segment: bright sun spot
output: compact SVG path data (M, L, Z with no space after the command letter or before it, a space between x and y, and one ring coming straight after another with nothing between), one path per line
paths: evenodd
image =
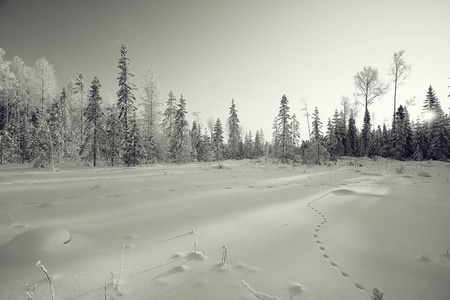
M429 122L433 120L434 119L436 114L432 111L430 110L426 112L425 112L424 116L424 120Z

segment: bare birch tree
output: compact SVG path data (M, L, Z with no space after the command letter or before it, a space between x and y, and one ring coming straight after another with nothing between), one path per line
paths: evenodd
M396 108L397 88L402 85L409 76L411 72L411 65L406 63L403 58L404 50L399 51L394 53L393 59L390 66L389 70L389 74L391 77L394 84L394 112L393 114L395 118Z

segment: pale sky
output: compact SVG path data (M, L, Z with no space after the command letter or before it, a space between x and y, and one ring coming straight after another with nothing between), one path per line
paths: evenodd
M0 0L0 48L4 48L8 61L19 55L31 67L38 58L44 57L54 66L60 91L69 80L83 73L88 85L96 75L102 84L101 92L104 100L116 101L119 51L121 43L127 44L136 87L140 88L147 64L153 64L160 84L163 110L170 90L186 99L189 119L193 121L192 112L200 111L203 124L210 117L226 122L231 101L234 97L241 124L245 129L255 131L262 128L267 139L271 139L273 119L277 113L282 95L286 94L291 106L291 114L297 114L301 122L302 138L307 139L307 125L301 109L300 98L307 99L311 112L317 105L324 126L335 110L340 108L341 95L347 95L353 100L355 74L367 66L376 67L384 81L389 82L388 69L395 51L405 50L404 59L412 65L412 74L398 91L398 104L403 104L412 97L416 97L416 106L409 109L415 119L431 83L446 112L450 106L450 28L450 0L377 0L253 1L235 0L219 1L207 0L115 1L79 0L75 1L27 0ZM369 109L375 116L374 125L382 124L384 119L390 124L393 111L393 89L387 95L376 101ZM141 91L135 91L136 98L140 99ZM357 126L361 127L362 117L357 120Z

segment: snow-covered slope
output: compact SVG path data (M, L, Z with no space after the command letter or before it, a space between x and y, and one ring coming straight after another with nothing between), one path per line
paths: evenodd
M35 170L28 166L0 166L0 299L27 299L25 285L38 283L33 299L50 299L51 292L46 276L35 264L40 260L51 277L57 299L104 299L104 287L106 282L108 299L316 299L369 299L375 286L384 293L384 299L447 299L450 294L450 199L450 165L439 162L420 163L380 160L363 160L357 168L346 161L328 167L280 166L266 162L228 161L219 169L216 164L164 165L130 168L74 168L59 165L59 173L52 170ZM112 286L111 271L119 279L120 295ZM222 263L223 246L227 248L228 262Z

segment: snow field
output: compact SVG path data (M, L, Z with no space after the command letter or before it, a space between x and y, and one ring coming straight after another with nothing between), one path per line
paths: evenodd
M447 180L450 169L445 165L432 162L419 171L430 173L431 177L421 177L416 174L396 174L393 166L368 163L362 167L351 167L346 164L309 168L229 161L220 171L214 164L192 164L184 166L153 166L140 168L94 169L60 168L58 173L23 168L0 170L0 299L25 299L25 283L39 282L33 299L49 298L49 288L43 273L35 264L40 259L48 270L53 282L57 299L104 299L104 282L108 282L108 299L251 299L269 297L281 299L334 299L338 294L341 299L368 299L375 286L385 294L385 299L444 299L449 293L450 266L448 225L450 221ZM24 245L36 238L35 230L51 240L65 241L63 232L70 233L70 242L56 247L21 247L16 251L6 251L23 238ZM122 296L114 296L110 273L119 274L122 247L125 243L120 285ZM222 246L228 247L229 268L221 263ZM416 165L405 170L419 169ZM9 213L14 217L11 225Z

